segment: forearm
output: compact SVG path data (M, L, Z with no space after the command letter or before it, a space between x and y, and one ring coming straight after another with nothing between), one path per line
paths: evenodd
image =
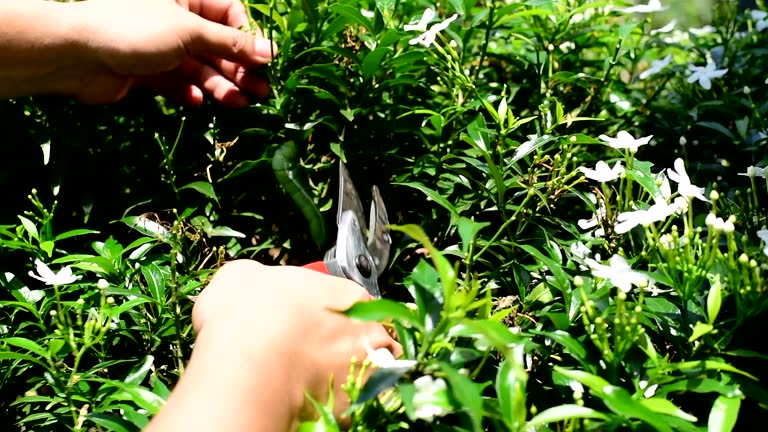
M286 431L296 428L295 419L302 396L295 391L297 387L292 380L291 365L285 363L286 356L275 351L284 348L284 344L265 341L266 346L257 360L242 352L243 332L216 332L204 330L197 338L194 351L188 366L165 406L144 432L206 431L219 430L244 431ZM254 331L248 337L258 337Z
M79 23L77 5L40 0L0 0L0 82L0 98L6 98L42 94L65 94L80 79L77 75L78 66L83 60L83 30Z

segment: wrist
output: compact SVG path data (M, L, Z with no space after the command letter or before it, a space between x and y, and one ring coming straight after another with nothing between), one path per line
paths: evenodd
M194 351L186 370L164 408L153 421L149 431L216 430L245 430L247 425L258 425L257 430L285 431L294 429L303 399L303 389L293 373L291 353L284 350L285 344L278 343L267 336L257 342L243 340L247 337L260 337L254 332L245 332L226 323L218 323L202 330L196 339Z

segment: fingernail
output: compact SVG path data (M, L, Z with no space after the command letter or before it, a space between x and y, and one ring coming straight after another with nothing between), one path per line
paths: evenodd
M260 38L255 40L255 50L256 56L267 61L264 62L268 62L272 58L273 54L277 54L277 45L272 41L268 39L264 38Z

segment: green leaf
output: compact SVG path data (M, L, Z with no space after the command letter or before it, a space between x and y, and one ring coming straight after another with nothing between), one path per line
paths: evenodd
M448 382L452 394L459 404L468 414L472 422L473 430L477 432L482 430L481 423L483 415L483 400L481 396L481 391L484 386L474 383L469 377L463 375L446 363L440 362L440 367Z
M729 432L733 430L737 420L741 402L741 399L737 398L730 398L723 396L719 396L715 401L709 415L708 422L708 432Z
M405 285L412 296L417 306L421 322L425 331L430 332L438 325L444 304L444 295L440 282L440 276L436 269L423 259L420 259L410 276L406 278Z
M642 399L639 401L649 409L658 413L677 417L694 423L698 421L696 417L686 413L669 400L657 397L652 397L654 398Z
M49 350L48 351L51 358L55 359L57 358L57 354L65 344L65 341L62 339L53 339L49 340L48 345Z
M377 8L384 17L391 17L394 11L395 7L395 0L376 0L376 4Z
M380 46L375 49L366 55L363 61L361 70L365 78L369 79L377 74L381 70L380 66L383 58L393 50L389 47L384 46Z
M754 376L718 359L714 358L709 360L687 361L686 362L672 363L666 365L660 369L661 374L671 371L683 371L687 373L694 374L709 370L717 370L737 373L758 381L758 379Z
M461 217L458 222L458 231L462 242L461 249L464 254L468 253L470 245L472 244L476 236L482 228L490 225L490 222L476 222L473 220L465 217Z
M413 311L403 304L389 299L380 299L355 303L353 306L342 312L347 316L355 320L380 322L391 318L392 319L406 324L420 326Z
M736 141L736 136L728 129L724 126L718 123L709 121L702 121L695 124L701 126L702 126L719 132L732 140Z
M141 272L147 282L147 287L153 299L159 304L165 304L165 278L161 269L154 263L149 264L141 267Z
M44 241L40 243L40 248L45 252L46 252L49 258L52 257L52 253L55 245L53 241Z
M557 262L541 253L539 250L530 245L516 244L518 246L534 257L538 262L546 265L549 270L553 275L558 283L557 287L562 293L567 305L570 301L570 294L571 290L570 281L567 275L563 269L561 263Z
M214 200L218 205L219 202L214 190L213 185L207 182L201 181L197 181L186 185L179 188L179 190L192 189L197 191L205 196Z
M329 8L332 12L350 19L366 28L369 33L373 34L374 32L372 24L369 19L365 18L359 10L349 5L338 3L334 3L336 4L331 4Z
M524 344L518 344L513 347L504 360L498 370L496 378L496 391L498 398L499 405L503 414L503 418L510 427L511 430L520 430L524 424L527 416L526 399L526 388L528 376L525 370L524 361Z
M255 9L273 20L280 28L282 33L287 32L287 22L285 18L279 14L276 10L272 8L267 4L256 4L248 2L249 6Z
M49 354L48 350L44 348L37 343L31 340L19 337L10 337L2 340L7 344L30 351L38 355L43 358L48 358Z
M30 235L33 239L40 241L39 234L37 229L34 223L28 219L22 216L18 215L17 217L19 218L24 228Z
M689 342L692 342L704 335L709 333L713 331L713 326L700 321L695 324L692 334L689 339Z
M722 301L722 288L721 284L718 279L716 282L711 285L707 298L707 313L709 324L714 325L720 310Z
M431 189L420 183L412 182L405 182L401 183L395 182L394 185L405 186L413 188L421 191L427 196L429 200L433 201L441 206L450 212L452 216L458 218L459 216L458 210L441 194Z
M90 413L87 417L89 421L110 431L119 432L138 432L142 429L115 415L103 413Z
M554 368L557 373L580 382L588 387L594 395L602 399L604 404L612 411L617 414L629 418L635 418L644 421L658 430L666 432L672 432L672 429L656 414L641 403L633 398L627 391L620 387L612 385L602 378L583 371L565 369L556 365Z
M363 386L355 403L357 405L361 404L376 397L382 392L393 387L397 384L401 377L409 371L403 368L384 368L382 369L375 369Z
M152 367L154 362L154 356L148 355L142 364L132 370L124 380L125 384L137 385L141 384L144 379L149 371Z
M559 330L551 332L544 332L536 330L531 330L532 333L544 335L550 338L564 347L566 352L575 358L584 367L588 367L592 368L593 366L588 363L586 358L587 354L586 348L577 340L566 331Z
M271 164L271 160L268 158L263 158L256 160L248 160L240 162L228 173L217 181L220 182L227 181L263 167L269 167Z
M54 241L58 241L77 236L85 235L90 234L99 234L100 232L95 230L83 229L74 229L76 230L71 230L58 235L54 239Z
M641 185L645 191L649 193L655 200L665 200L661 192L660 187L656 185L656 176L651 171L652 163L644 161L634 160L632 169L625 169L626 176Z
M593 409L573 404L566 404L547 409L538 414L526 423L527 426L538 426L570 419L581 418L597 419L607 421L609 417L604 414Z
M443 290L443 296L447 304L456 289L456 280L457 274L454 268L441 252L434 247L429 238L420 226L411 224L409 225L393 225L389 228L393 230L402 232L408 235L420 243L426 248L435 267L439 272Z

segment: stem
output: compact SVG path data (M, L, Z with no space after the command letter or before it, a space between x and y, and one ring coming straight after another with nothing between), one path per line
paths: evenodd
M526 197L512 216L506 220L493 236L478 254L474 256L473 260L477 260L496 240L507 227L510 224L517 219L518 214L524 207L527 202L533 194L529 191L526 195Z
M480 70L485 59L490 38L490 34L493 26L494 14L496 6L495 2L491 2L491 6L487 20L487 24L484 41L482 47L479 62L475 68L473 75L472 82L477 82Z

